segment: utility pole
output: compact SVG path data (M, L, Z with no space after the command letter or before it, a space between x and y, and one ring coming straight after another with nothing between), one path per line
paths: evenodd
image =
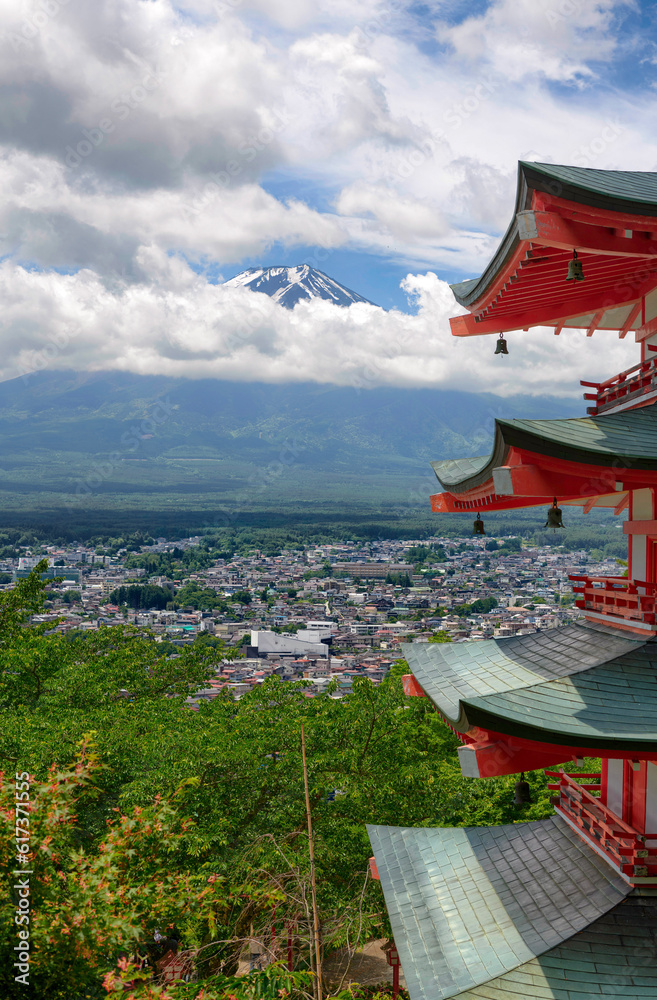
M301 729L302 755L306 808L308 829L312 904L317 986L317 1000L322 1000L321 963L320 952L319 923L316 898L315 859L314 858L314 843L310 805L306 753L304 724L302 722Z

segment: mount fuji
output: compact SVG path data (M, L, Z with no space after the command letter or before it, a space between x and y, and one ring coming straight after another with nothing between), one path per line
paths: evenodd
M299 265L294 267L278 266L263 268L250 268L225 282L226 286L245 287L268 295L281 305L291 310L301 299L321 298L332 302L337 305L347 307L358 302L373 304L369 300L332 279L322 272L308 265Z

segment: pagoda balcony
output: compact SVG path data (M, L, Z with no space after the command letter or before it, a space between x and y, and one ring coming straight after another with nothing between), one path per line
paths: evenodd
M572 589L576 597L575 605L581 610L622 620L631 627L634 622L639 626L655 628L657 617L657 584L630 580L626 577L570 575L569 579L573 582Z
M560 771L546 771L547 778L558 779L547 785L550 790L558 792L552 799L556 812L575 828L582 838L604 857L633 885L657 885L657 834L642 833L621 820L592 793L601 791L600 774L571 774ZM594 779L594 783L580 784L575 779Z
M657 395L657 357L653 356L600 383L581 381L582 386L595 389L595 393L584 393L584 399L595 401L594 405L587 408L587 414L594 416L624 404L628 406L644 402ZM653 352L657 348L652 347Z

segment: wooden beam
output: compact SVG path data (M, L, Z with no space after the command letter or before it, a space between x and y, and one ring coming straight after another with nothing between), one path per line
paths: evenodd
M605 308L597 312L594 316L588 328L586 333L587 337L591 337L597 328L605 312Z
M573 758L563 747L552 747L537 749L535 744L518 738L503 736L490 740L485 739L487 734L483 733L482 737L457 749L462 774L467 777L489 777L516 774L522 771L537 770L567 762Z
M402 676L402 683L404 694L408 697L426 697L426 694L413 674L406 674Z
M642 301L638 301L631 310L619 333L619 339L624 339L627 334L632 327L640 312L642 307Z
M605 226L611 228L631 229L638 232L645 232L651 235L657 235L657 217L610 210L606 208L585 205L552 195L545 192L535 191L532 200L532 209L540 211L553 212L573 221L577 221L592 225Z
M605 258L598 258L592 265L582 258L585 265L585 286L580 283L568 283L566 277L566 262L558 269L549 274L545 271L528 275L501 302L493 304L477 315L481 316L500 315L505 312L512 312L543 305L549 302L560 304L576 294L585 296L594 303L590 311L594 312L603 304L608 308L607 302L610 288L620 292L627 303L634 303L638 297L640 288L643 292L647 278L652 289L657 283L657 259L649 265L643 265L639 272L635 266L628 268L627 262L607 273L596 263Z
M491 286L487 295L481 296L477 303L470 306L470 311L480 317L485 316L492 310L498 311L501 306L523 299L537 298L542 301L546 295L561 297L569 286L566 280L568 264L572 255L567 251L557 250L558 256L532 257L520 262L518 278L501 297L494 294ZM636 259L587 254L582 260L585 270L586 290L607 291L611 284L624 283L631 291L640 285L644 285L648 274L657 274L657 254L653 260L637 263Z
M629 507L630 495L628 491L620 502L614 509L614 514L619 515L624 510Z
M531 305L520 304L507 313L493 315L477 323L472 313L450 318L451 335L461 337L474 336L520 330L526 327L553 326L575 320L579 317L599 310L602 294L600 290L591 289L587 292L586 281L575 290L564 283L564 291L557 301ZM604 296L604 311L625 305L632 306L643 296L657 287L657 275L653 274L640 283L625 281L609 287ZM654 264L657 268L657 257Z
M623 530L625 534L632 535L657 536L657 520L634 520L623 523Z
M582 262L585 267L585 280L590 281L591 276L605 278L623 273L631 274L639 267L653 267L653 261L643 262L638 265L635 260L629 258L613 257L588 253L582 257ZM572 258L572 252L558 250L560 256L542 259L536 258L521 263L520 280L526 281L540 273L542 279L549 277L555 282L559 283L566 278L568 264Z
M492 483L489 497L476 500L469 500L466 496L462 499L448 492L433 495L430 497L431 509L433 513L450 513L469 514L473 519L478 511L485 517L487 511L496 510L506 510L548 506L553 502L553 492L548 496L531 498L525 497L498 496L492 492ZM563 498L561 499L577 499L577 497Z
M657 247L654 241L647 238L645 232L627 237L614 235L607 226L596 226L568 219L554 212L534 211L529 210L517 213L516 218L520 240L529 240L540 245L581 252L621 257L653 258L657 257Z
M657 317L656 317L644 323L636 329L636 341L639 342L643 340L657 332Z

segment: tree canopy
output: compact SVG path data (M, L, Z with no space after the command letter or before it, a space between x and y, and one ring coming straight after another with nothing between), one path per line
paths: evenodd
M378 688L365 678L354 680L352 695L334 699L334 690L309 698L309 686L270 678L237 701L224 689L209 702L193 706L189 697L207 685L226 649L197 642L170 652L132 628L105 628L71 637L52 632L52 626L25 626L26 616L41 605L45 586L34 573L13 590L0 595L0 761L6 769L2 810L5 843L11 838L9 801L15 772L30 772L33 789L34 945L33 982L38 995L70 1000L107 995L101 985L135 978L134 953L147 950L156 933L177 928L186 947L196 952L199 983L208 1000L229 995L237 957L251 931L270 936L274 922L295 921L307 930L309 857L300 737L301 723L305 725L312 820L316 836L317 892L325 949L383 933L388 925L379 885L369 879L366 822L400 826L472 825L538 818L551 813L544 776L529 776L535 803L520 811L512 804L513 778L472 781L462 778L455 755L457 741L426 699L404 697L401 681L406 665L397 664ZM14 997L12 908L4 905L0 938L0 996ZM0 893L5 905L11 898L13 860L6 855L0 864ZM308 948L301 944L295 965L300 974L309 969ZM171 997L197 996L176 987ZM148 996L146 979L134 996Z

